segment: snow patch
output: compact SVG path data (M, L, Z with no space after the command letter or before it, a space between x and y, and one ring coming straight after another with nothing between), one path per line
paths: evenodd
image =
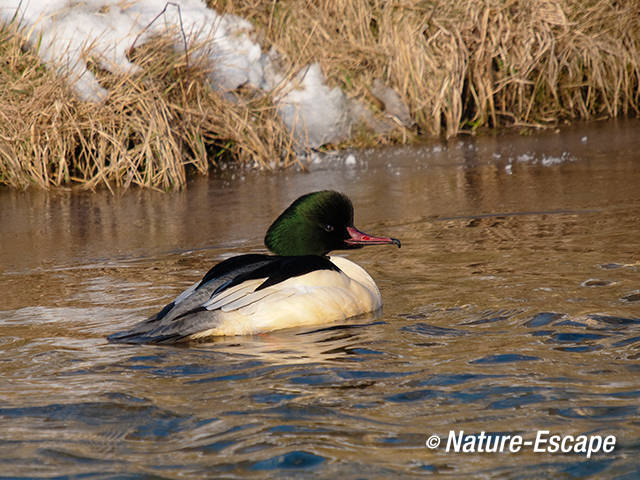
M346 95L338 88L331 89L325 85L325 80L318 63L315 63L299 72L288 88L283 89L284 93L275 99L278 106L278 112L286 126L293 132L295 138L299 143L312 148L316 148L327 143L335 143L348 138L350 131L350 120L346 113Z
M376 123L371 112L360 102L348 99L340 89L327 87L319 65L315 63L301 70L293 80L287 83L283 74L276 66L277 51L263 53L260 46L251 40L252 25L246 20L231 14L221 15L207 7L203 0L180 0L166 4L157 0L2 0L0 7L0 20L6 24L17 22L31 47L35 49L46 65L66 75L80 99L95 102L105 99L108 93L87 68L87 62L91 57L103 69L116 73L135 72L140 68L128 60L127 53L133 44L140 45L154 35L169 34L174 40L173 47L178 51L184 51L183 31L186 38L189 57L207 56L214 67L209 79L213 88L228 93L243 85L270 91L277 88L276 105L279 114L301 147L314 148L349 138L352 124L362 121L380 133L390 125ZM396 94L379 82L376 86L390 113L404 123L411 123L408 111Z
M180 23L180 16L190 52L193 56L205 55L211 58L216 66L209 80L216 89L233 89L247 83L256 87L261 86L264 77L261 50L248 36L252 28L250 22L233 15L219 15L200 0L183 0L179 2L180 10L169 4L161 17L154 21L165 5L154 0L127 2L112 0L5 0L0 12L0 19L7 24L15 18L27 36L27 40L46 64L69 76L69 80L80 98L85 101L101 101L108 94L87 68L89 58L96 60L101 68L116 73L136 72L139 68L128 60L127 52L134 43L141 44L154 35L167 33L175 38L174 47L181 52L184 48Z
M351 153L346 156L344 164L349 167L354 167L357 165L357 161L355 155Z

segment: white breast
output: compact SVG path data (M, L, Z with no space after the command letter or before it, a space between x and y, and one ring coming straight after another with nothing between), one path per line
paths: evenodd
M262 333L284 328L330 323L379 309L382 305L381 295L371 276L361 267L345 258L333 256L329 260L342 271L319 270L300 276L291 278L277 284L255 292L256 285L248 285L244 296L237 289L233 296L233 301L212 313L217 317L216 326L193 335L191 339L219 335L238 335Z

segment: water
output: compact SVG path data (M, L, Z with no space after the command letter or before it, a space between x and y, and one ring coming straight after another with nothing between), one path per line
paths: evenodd
M263 478L299 476L317 478L410 478L442 474L452 478L638 478L640 474L640 212L640 122L590 124L528 137L507 135L336 156L311 164L311 173L289 171L276 174L226 171L214 179L196 179L186 192L167 194L134 190L121 195L0 191L0 476L16 478ZM156 311L207 271L210 265L233 254L261 251L265 228L289 202L304 192L328 187L348 192L356 207L356 224L365 231L400 238L404 248L373 247L348 254L374 276L385 300L384 312L314 329L285 330L261 336L229 338L191 347L110 345L104 339ZM609 454L537 453L530 446L517 453L447 453L444 448L450 430L467 434L518 435L531 441L541 429L560 435L616 435L616 449ZM427 449L424 441L433 434L442 439L439 449Z

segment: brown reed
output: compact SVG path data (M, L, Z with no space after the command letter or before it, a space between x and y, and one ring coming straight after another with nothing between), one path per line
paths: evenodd
M22 188L32 185L43 187L79 184L87 188L103 185L111 189L137 185L165 190L183 187L190 171L206 174L210 166L234 159L242 163L269 169L273 158L285 166L297 160L290 143L290 134L278 117L269 95L256 91L238 92L236 101L222 97L209 87L206 77L209 66L202 60L185 67L185 57L171 48L169 40L158 38L136 49L131 59L142 69L140 74L116 75L93 67L93 72L109 93L107 99L97 104L78 101L62 77L42 66L38 58L21 44L21 37L6 30L1 30L0 55L6 60L0 71L0 183Z
M233 13L249 19L255 26L255 37L265 50L275 46L290 76L311 62L319 62L331 86L340 86L350 97L361 99L378 112L381 104L370 93L376 78L397 91L410 109L417 133L451 136L484 128L543 127L574 119L599 119L640 114L640 0L617 2L601 0L424 0L335 0L258 2L254 0L211 1L210 6L222 13ZM271 95L243 89L232 102L212 91L205 80L210 64L185 64L185 58L159 40L137 48L133 59L143 70L136 75L116 75L93 68L100 81L110 92L106 101L97 105L79 102L58 75L44 67L34 53L24 45L20 32L10 25L0 28L0 183L18 187L81 184L90 188L103 184L110 188L136 185L164 189L183 187L190 170L205 173L225 158L264 168L295 162L292 137L277 117ZM394 133L358 135L348 145L370 145L413 138L401 126Z
M409 107L421 131L434 135L444 133L449 136L481 127L546 126L567 119L595 119L639 114L640 105L640 1L611 2L604 0L466 0L455 2L444 0L413 1L361 0L335 0L259 2L247 1L210 1L211 7L251 18L270 45L285 53L295 69L311 61L319 61L331 82L344 88L352 96L366 98L373 78L381 78L400 94Z

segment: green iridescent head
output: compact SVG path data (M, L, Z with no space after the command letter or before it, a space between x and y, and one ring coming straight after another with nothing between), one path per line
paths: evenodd
M365 234L357 230L353 225L353 207L349 198L339 192L331 191L318 191L301 196L290 205L273 223L269 228L265 237L265 244L269 250L278 255L287 256L312 255L327 255L331 250L360 248L365 245L372 244L387 244L391 243L401 246L398 240L386 237L376 237Z

